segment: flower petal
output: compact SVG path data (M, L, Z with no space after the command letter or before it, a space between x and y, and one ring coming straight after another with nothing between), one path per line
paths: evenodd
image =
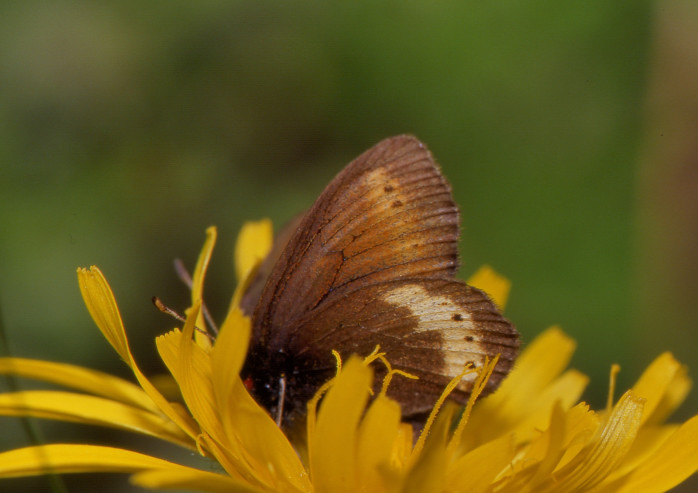
M593 491L600 493L660 493L671 489L693 474L698 470L698 416L695 416L679 427L655 452L651 457L626 477Z
M185 325L186 335L176 329L155 339L159 354L178 384L187 407L202 430L202 435L197 439L204 443L225 470L234 477L245 478L249 468L242 458L245 451L237 448L233 451L229 450L230 443L223 430L222 425L215 411L214 400L211 382L211 374L209 353L203 348L191 339L193 330L193 322L197 317L199 303L190 312Z
M575 459L578 455L588 444L591 439L597 432L601 424L601 419L598 414L591 410L586 403L582 402L569 409L565 414L566 421L564 441L565 453L557 465L557 469L559 469Z
M104 397L155 412L159 410L147 394L139 387L125 380L102 372L68 364L21 358L0 358L0 374L9 374L48 382Z
M211 361L213 373L213 386L217 405L224 415L229 406L233 388L240 379L239 375L245 360L251 332L251 320L238 309L232 311L221 328L211 353Z
M566 427L566 418L568 417L559 404L557 401L553 406L550 421L550 425L540 437L532 442L525 454L522 460L522 464L529 462L537 462L535 469L535 474L528 480L529 486L528 491L535 491L537 485L541 483L553 472L563 456L565 451Z
M130 366L133 361L128 344L122 320L111 289L98 267L93 266L89 269L78 268L78 280L83 299L92 318L102 333L123 360Z
M600 427L595 438L591 440L589 446L574 459L565 466L555 472L547 488L541 488L541 491L568 492L585 491L602 482L622 461L633 444L640 426L645 399L634 395L632 391L628 391L617 403L604 426Z
M247 277L254 267L268 255L272 247L273 241L273 230L271 221L268 219L263 219L259 221L249 221L244 224L237 238L234 255L236 276L239 284Z
M265 471L264 480L271 485L276 492L285 485L295 491L310 491L312 487L306 470L288 439L274 421L254 400L247 391L242 382L238 380L233 392L232 406L229 410L232 434L228 436L235 439L242 451L247 462L255 465L255 471Z
M188 489L216 493L257 493L265 491L254 488L243 482L224 475L193 469L182 470L160 469L154 469L134 474L130 479L132 483L141 487L151 489Z
M211 257L217 236L217 229L214 227L209 227L206 231L206 239L203 247L199 255L194 272L192 276L191 300L193 304L202 299L203 295L203 289L205 276Z
M654 424L663 422L684 400L692 385L685 366L676 361L671 353L665 352L653 361L633 387L633 391L638 395L647 398L643 423Z
M149 469L187 470L186 467L154 457L128 450L104 446L61 444L44 445L22 448L0 453L0 477L17 477L39 475L49 473L108 472L121 472L126 473Z
M512 435L505 435L496 440L490 441L470 451L448 466L447 479L447 491L460 491L474 493L482 493L486 491L500 473L512 462L514 455L514 441Z
M205 277L217 237L217 230L214 226L206 229L206 239L203 247L199 255L195 269L192 276L191 299L192 305L202 303L204 283ZM194 337L198 344L207 349L209 349L211 345L209 338L204 334L200 332L196 332ZM195 324L198 327L205 327L205 319L202 311L199 311Z
M405 493L436 492L443 491L446 483L447 449L449 430L453 422L454 406L447 405L442 408L432 427L421 451L414 449L413 456L419 454L404 480L401 491Z
M256 462L267 465L276 472L268 480L273 482L275 477L286 477L300 489L308 489L310 485L305 469L287 438L265 410L256 403L240 380L239 373L245 360L251 329L251 321L236 308L228 317L222 327L211 354L213 373L213 388L219 418L228 437L235 437L249 456L253 457Z
M647 460L654 456L658 449L679 427L679 425L666 425L662 426L643 426L639 431L636 439L632 447L623 461L609 476L603 483L613 483L616 479L624 477L639 467Z
M351 357L346 363L322 401L314 430L308 441L311 478L316 491L349 492L356 492L356 430L367 401L373 372L358 357Z
M463 442L472 447L515 430L519 440L529 439L536 428L544 429L555 401L560 401L564 409L571 407L579 398L588 381L587 377L572 369L559 376L570 361L576 343L554 326L540 335L529 345L519 357L512 372L504 380L496 392L479 401L473 410L468 425L470 430Z
M143 389L162 412L166 415L191 437L194 438L199 434L195 424L184 415L177 411L157 390L139 369L130 351L123 324L112 291L106 280L99 269L93 266L89 269L78 269L78 278L81 291L86 305L95 322L110 343L133 371L136 378Z
M156 338L156 346L163 361L179 385L184 400L193 417L202 429L216 440L220 441L224 435L222 427L215 412L215 405L211 383L211 371L209 354L191 339L193 332L193 322L197 317L199 310L195 310L187 319L185 329L189 328L189 338L177 329Z
M397 402L382 395L378 395L370 405L358 429L357 454L357 479L359 491L369 491L382 482L380 471L391 466L391 460L395 445L400 438L399 432L401 415L400 406Z
M282 479L286 483L308 487L307 474L287 439L266 412L262 410L247 392L239 378L232 380L234 386L228 399L229 408L218 410L213 388L214 379L211 367L211 355L191 340L193 312L184 325L190 337L176 330L157 338L156 342L159 353L179 385L186 403L192 414L209 438L206 442L218 460L228 473L237 477L243 477L257 485L266 485L271 489ZM225 420L229 420L232 424L225 430Z
M576 346L575 342L567 336L557 327L551 327L538 336L521 354L516 361L514 370L509 374L500 387L500 391L487 399L500 400L507 396L507 401L528 402L531 396L554 380L568 365Z
M494 301L496 305L502 309L506 306L511 286L511 281L498 273L488 265L484 265L469 278L467 283L483 291Z
M521 409L522 413L511 429L516 435L518 441L526 441L537 434L537 430L544 428L549 422L551 410L554 405L559 404L563 410L568 410L578 401L590 379L576 370L569 370L563 374L535 396L529 400L528 406Z
M59 391L23 391L19 392L0 394L0 415L11 416L29 416L119 428L160 438L193 449L193 442L171 421L160 415L111 400L93 396Z

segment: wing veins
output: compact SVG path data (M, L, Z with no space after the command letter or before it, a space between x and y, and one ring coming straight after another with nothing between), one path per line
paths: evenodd
M347 214L347 220L338 224L336 230L326 239L325 244L329 244L334 237L343 232L353 223L357 222L356 219L366 219L365 215L358 212L352 214L352 210L360 211L360 199L370 194L371 190L367 189L353 204L349 209L338 209L335 214L327 218L319 229L325 229L328 225L336 220L339 215L343 214ZM443 202L449 202L455 208L454 212L457 214L459 210L450 197L450 192L437 184L429 184L409 189L411 193L421 189L432 188L436 189L433 194L426 195L418 194L420 198L419 202L410 202L411 207L401 209L410 211L422 206L431 204L433 202L426 200L421 200L422 198L426 199L443 195L447 198ZM385 195L372 202L373 207L387 203L394 199ZM377 222L383 221L388 218L384 218Z

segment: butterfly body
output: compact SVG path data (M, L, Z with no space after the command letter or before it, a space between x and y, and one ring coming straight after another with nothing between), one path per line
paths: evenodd
M304 404L337 369L332 349L347 359L351 354L368 355L379 345L393 366L418 376L418 380L394 378L388 394L400 402L405 417L429 411L449 380L460 373L467 363L480 367L487 356L502 355L488 386L493 389L510 368L519 346L518 333L483 292L454 279L458 266L459 213L449 185L426 147L413 136L397 136L381 142L354 160L330 183L308 212L293 222L261 269L262 273L243 299L243 309L253 317L252 341L244 372L252 376L256 395L269 409L278 405L280 375L286 379L285 401L287 413L303 412ZM460 403L468 397L473 378L463 380L452 395ZM381 368L377 368L377 380L380 385Z

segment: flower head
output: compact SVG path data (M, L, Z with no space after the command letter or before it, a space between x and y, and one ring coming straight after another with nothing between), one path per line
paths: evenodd
M480 369L470 401L463 411L443 399L438 402L416 442L411 425L401 421L400 405L385 394L391 378L404 378L390 368L390 356L377 351L367 357L338 361L337 373L308 404L306 437L292 442L263 408L254 401L239 377L250 336L250 321L239 309L240 298L258 262L271 248L269 223L248 224L239 238L236 256L240 284L214 343L195 328L205 326L201 313L204 278L217 233L211 228L193 276L191 304L184 325L157 338L157 349L181 391L183 404L168 401L139 369L131 353L122 320L109 284L97 267L78 270L80 288L89 311L100 330L134 374L138 385L98 372L65 364L16 358L0 358L0 371L61 385L73 391L24 391L0 394L0 414L32 416L108 426L156 437L196 452L220 463L220 473L197 469L126 449L82 444L52 444L0 452L0 478L54 472L112 471L130 473L133 483L155 489L185 488L215 492L350 492L447 491L480 492L663 492L698 470L698 416L679 426L663 423L685 397L691 385L685 370L668 352L655 360L632 388L614 402L611 394L607 408L595 412L579 400L588 378L574 370L566 370L575 344L557 328L550 329L530 344L495 394L478 398L496 361ZM485 268L470 281L489 293L501 307L505 304L509 283ZM371 397L374 365L385 364L389 370L381 392ZM444 391L444 399L458 382L456 378Z

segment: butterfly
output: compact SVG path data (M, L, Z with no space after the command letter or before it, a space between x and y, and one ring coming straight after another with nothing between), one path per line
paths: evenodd
M307 401L336 371L335 349L344 360L353 354L368 356L378 345L393 367L417 376L418 380L393 377L387 394L400 403L404 419L421 416L430 411L448 383L469 363L478 369L486 359L501 355L485 391L493 390L511 369L520 345L517 331L485 293L454 278L458 266L459 212L450 187L426 146L413 136L403 135L383 140L351 162L328 185L310 209L296 219L277 236L273 249L241 301L242 310L252 317L253 330L249 352L242 372L259 402L275 413L283 407L284 423L303 413ZM475 375L466 375L449 397L463 404L470 393ZM376 386L380 385L385 370L376 365Z

